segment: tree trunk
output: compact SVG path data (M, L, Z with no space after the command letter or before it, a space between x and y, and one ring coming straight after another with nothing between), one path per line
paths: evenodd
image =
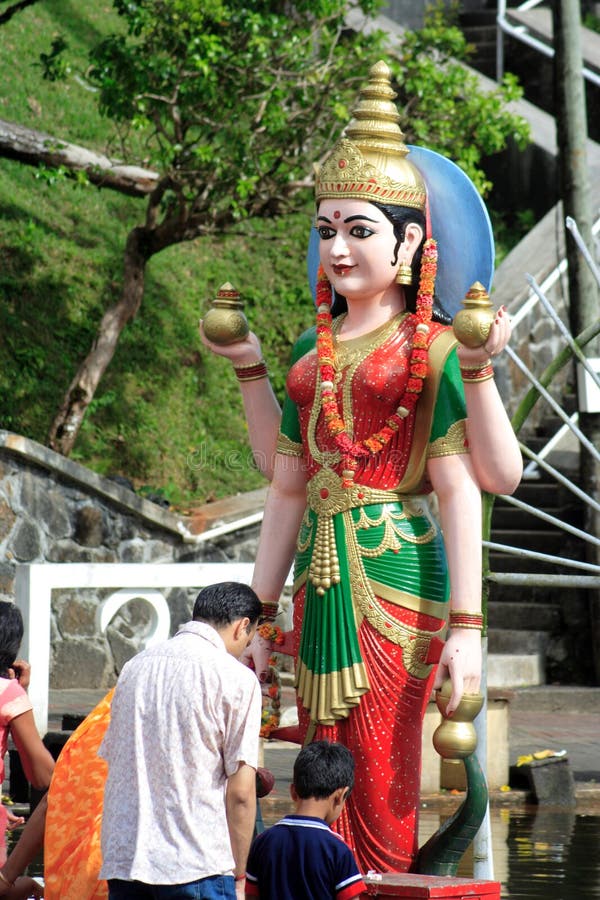
M56 168L61 166L73 171L85 171L89 181L98 186L112 189L128 195L137 197L150 195L156 188L158 183L158 173L135 166L124 165L101 154L38 131L0 119L0 156L36 166L41 164Z
M49 431L48 444L54 450L66 456L71 452L85 416L100 381L114 355L123 328L136 314L143 298L146 263L152 254L146 228L138 227L129 232L124 257L124 281L120 301L104 314L92 347L73 379Z

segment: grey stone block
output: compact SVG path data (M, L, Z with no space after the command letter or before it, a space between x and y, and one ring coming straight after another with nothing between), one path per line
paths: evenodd
M68 509L63 495L57 488L39 492L36 498L36 519L45 532L52 538L57 539L69 537L72 529Z
M534 760L526 766L530 788L537 803L565 807L575 806L575 784L568 757L551 757L544 760Z
M104 534L104 525L102 511L97 507L89 505L85 505L78 510L76 514L75 533L75 539L79 544L89 547L98 547L102 545Z
M17 525L10 542L10 549L17 560L21 562L30 562L39 558L42 551L42 547L41 536L39 530L34 523L23 518Z
M119 548L119 553L121 560L126 563L139 563L144 561L144 542L139 538L134 538L133 540L122 543Z
M7 502L3 497L0 501L0 541L4 540L10 533L16 520L16 516Z
M88 640L63 640L58 643L54 650L54 656L50 674L52 688L96 688L108 685L110 676L114 673L108 663L105 648L97 645Z

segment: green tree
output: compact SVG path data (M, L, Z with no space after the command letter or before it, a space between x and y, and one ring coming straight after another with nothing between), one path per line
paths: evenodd
M384 55L395 69L406 139L442 151L465 169L484 193L488 185L481 167L482 156L501 149L510 135L524 140L524 122L506 110L506 102L515 99L519 91L511 81L490 92L483 91L460 60L470 51L459 29L448 25L440 5L429 11L423 30L408 33L393 51L373 27L380 0L302 0L292 3L262 0L112 0L125 28L95 45L85 77L96 88L100 109L120 139L122 157L145 168L143 191L148 191L144 220L130 231L125 246L122 290L116 303L104 313L92 346L70 384L49 432L49 445L66 455L71 451L97 387L112 358L124 327L135 316L143 299L146 264L155 254L177 243L206 235L229 232L246 219L280 215L302 192L306 198L312 181L311 164L319 161L349 119L352 105L369 65ZM46 78L58 79L70 71L63 58L65 43L55 36L50 53L41 56ZM62 169L76 168L81 149L58 141ZM91 180L102 185L106 166L82 163ZM362 12L363 26L348 25L350 11L354 22ZM42 136L47 158L53 142ZM28 163L40 158L35 146Z
M50 446L68 455L100 379L113 357L122 328L136 313L143 298L145 265L153 255L176 243L230 228L244 218L277 215L293 196L311 183L310 161L315 161L347 119L358 81L381 52L381 34L350 33L344 21L350 5L346 0L302 0L290 4L274 0L253 0L243 3L219 0L114 0L114 5L126 23L126 33L109 35L93 51L88 77L97 88L101 111L119 127L125 151L131 154L144 136L144 164L159 172L158 184L148 198L144 221L129 233L124 254L124 279L121 297L103 316L94 344L74 377L49 433ZM360 0L359 7L367 16L375 13L378 0Z

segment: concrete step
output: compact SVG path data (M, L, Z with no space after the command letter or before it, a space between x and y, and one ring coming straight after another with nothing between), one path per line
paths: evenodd
M543 508L564 505L567 497L567 492L554 480L549 480L545 474L544 477L539 479L522 481L515 492L514 496L526 503L539 508ZM506 502L499 498L495 501L495 505L501 505Z
M488 632L488 650L490 654L533 655L539 654L545 656L548 644L549 636L547 632L529 629L497 628L490 628Z
M547 523L541 522L543 528L537 528L533 527L525 529L493 529L493 540L501 544L542 553L564 556L567 550L572 554L576 549L570 547L570 543L560 528L550 529ZM569 558L578 558L576 555Z
M551 525L532 513L509 504L495 506L492 515L492 531L496 533L500 531L521 530L525 529L532 530L539 528L551 528ZM579 526L573 515L573 511L560 506L549 506L545 505L541 511L568 524ZM583 514L576 511L580 519Z
M487 659L487 683L489 689L505 689L519 687L532 686L544 684L545 680L545 669L543 657L538 653L511 654L507 653L489 653Z
M565 568L560 564L535 558L514 556L494 551L490 553L490 572L503 573L546 574L565 574ZM527 593L531 588L522 586L515 589L519 592L516 597L529 600ZM544 591L552 591L556 590L550 585L544 585ZM577 558L573 555L567 558ZM543 552L549 552L546 548ZM515 546L514 543L508 546ZM561 556L565 556L564 551ZM556 588L562 590L565 588Z
M504 629L520 629L527 630L534 626L537 631L549 633L557 632L561 625L561 610L557 604L521 602L515 601L504 601L498 602L493 598L488 605L488 627L490 631ZM494 590L501 586L493 585Z
M501 606L515 604L530 604L536 607L546 604L557 605L563 601L565 596L565 587L553 585L508 585L491 582L489 596L491 603ZM539 630L546 630L556 635L562 630L566 630L564 620L561 615L559 628L552 630L541 626ZM529 569L523 569L524 573L538 572L537 561L531 560ZM581 598L581 592L569 588L569 597L573 598L572 602ZM520 627L518 623L527 619L521 619L521 614L519 614L514 627ZM538 628L538 620L535 618L530 620L531 625ZM561 569L562 574L568 574L567 569Z
M558 714L563 713L574 714L578 713L594 715L600 715L600 687L557 685L544 685L525 687L515 691L510 700L511 711ZM600 746L600 718L598 724L597 740Z

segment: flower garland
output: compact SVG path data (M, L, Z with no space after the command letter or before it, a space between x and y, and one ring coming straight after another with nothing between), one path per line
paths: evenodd
M281 680L279 666L279 657L274 653L270 658L265 685L267 694L263 694L263 704L261 718L260 737L269 738L273 730L279 727L281 707ZM284 640L282 628L270 622L266 622L258 626L257 631L258 635L265 640L271 642L275 645L281 645Z
M281 645L284 641L282 628L270 622L265 622L257 627L257 634L265 640L273 642L274 644Z
M427 340L431 319L437 263L437 246L434 239L428 239L423 246L419 287L417 295L415 319L416 324L409 364L409 376L406 388L396 412L388 418L381 429L367 438L359 441L352 441L338 407L337 397L334 386L335 372L335 353L332 330L332 318L331 314L332 296L331 285L321 265L319 268L317 287L317 351L321 381L321 406L327 429L342 454L344 467L342 486L351 487L358 460L376 454L388 444L394 434L399 430L400 424L413 410L419 398L427 372L428 353Z
M263 703L261 715L261 724L259 736L265 738L269 738L272 732L279 727L281 712L281 680L278 657L274 655L269 660L269 665L266 682L268 686L266 695L263 693Z

